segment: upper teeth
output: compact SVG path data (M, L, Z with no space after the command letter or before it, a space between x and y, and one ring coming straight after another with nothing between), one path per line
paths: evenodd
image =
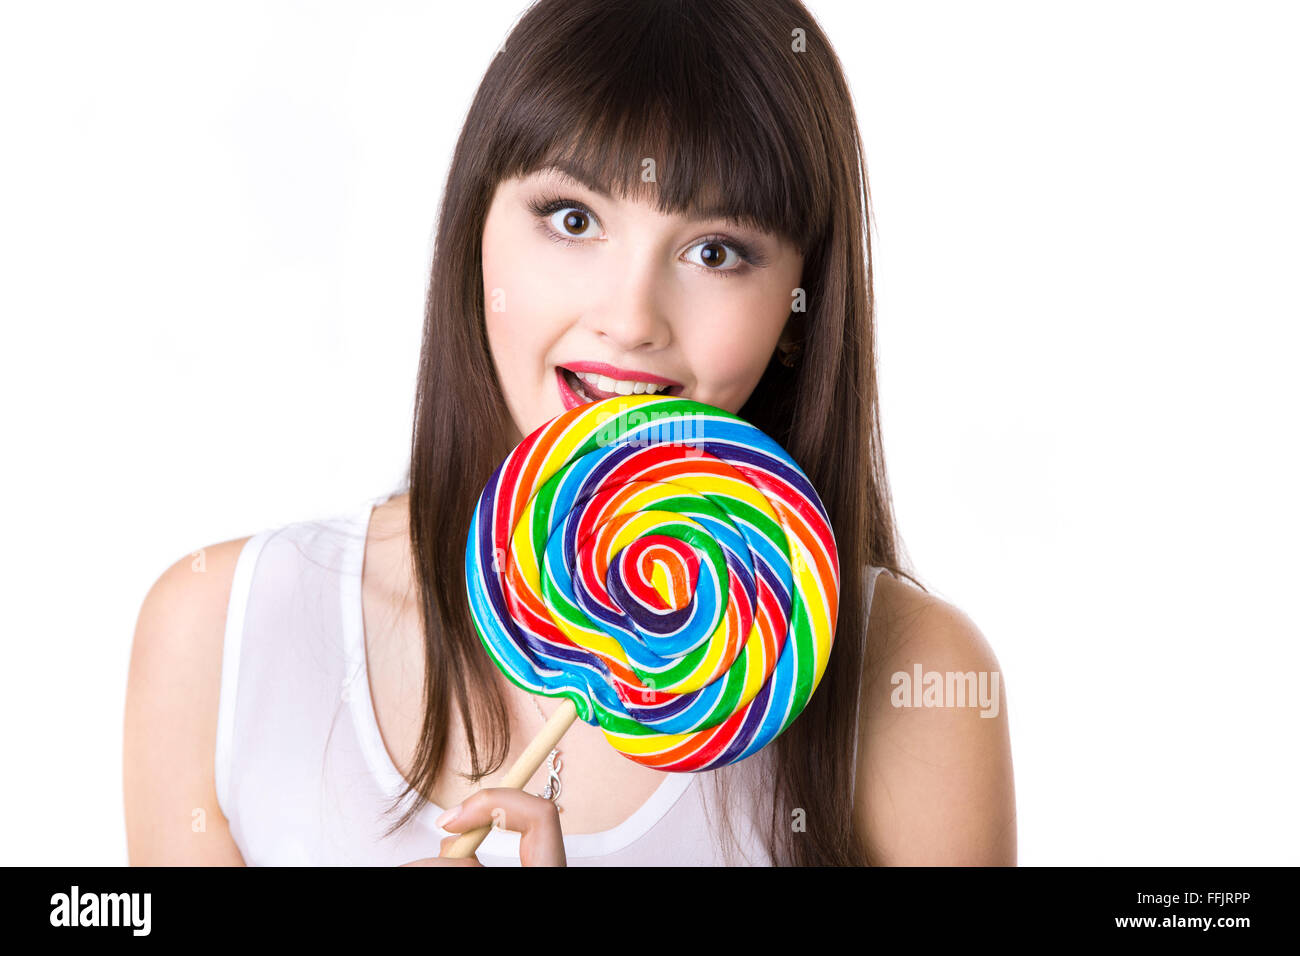
M651 384L643 381L616 380L604 375L597 375L580 372L573 373L584 382L603 392L610 392L624 395L637 394L654 394L668 390L672 386Z

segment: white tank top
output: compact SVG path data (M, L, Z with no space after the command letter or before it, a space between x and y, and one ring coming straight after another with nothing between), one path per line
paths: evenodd
M246 542L236 563L225 631L215 754L215 780L218 802L245 862L250 865L396 865L438 855L441 840L451 834L433 824L444 808L427 804L409 825L386 839L382 831L398 817L383 812L405 785L382 740L370 694L362 625L361 567L371 510L388 497L383 495L344 515L320 521L303 521L261 531ZM771 860L748 813L753 790L768 779L770 747L736 764L704 773L668 773L646 803L612 830L563 836L568 865L771 865ZM718 838L714 788L702 778L721 773L732 776L736 806L729 808L738 847ZM485 865L519 865L519 833L492 830L475 855ZM868 614L879 568L866 568L865 599Z

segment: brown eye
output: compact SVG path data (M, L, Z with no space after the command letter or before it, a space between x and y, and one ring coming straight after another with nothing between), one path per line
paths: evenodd
M571 210L564 218L563 223L564 229L572 234L580 234L585 229L587 222L585 215L576 210Z
M551 227L561 237L591 238L595 231L593 227L595 222L594 218L582 209L572 206L565 206L554 211L550 218Z
M720 243L715 242L711 242L701 246L701 261L706 265L712 267L718 266L726 261L727 255L727 250L725 246Z
M739 273L744 262L748 261L743 253L730 243L714 239L709 239L698 243L689 250L689 261L699 265L709 271L721 274Z

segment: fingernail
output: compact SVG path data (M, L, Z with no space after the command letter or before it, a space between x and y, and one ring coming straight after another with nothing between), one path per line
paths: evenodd
M444 811L435 821L435 826L445 829L446 824L454 820L458 815L462 807L459 804Z

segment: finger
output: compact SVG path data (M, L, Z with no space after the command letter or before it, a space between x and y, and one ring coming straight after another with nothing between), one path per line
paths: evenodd
M558 814L552 801L514 788L486 788L473 794L459 805L455 817L441 824L444 830L459 834L485 825L522 834L552 827L558 832Z
M519 851L521 866L566 866L566 855L556 807L552 801L514 788L487 788L472 795L457 808L456 816L442 824L444 828L459 833L488 825L521 834Z

